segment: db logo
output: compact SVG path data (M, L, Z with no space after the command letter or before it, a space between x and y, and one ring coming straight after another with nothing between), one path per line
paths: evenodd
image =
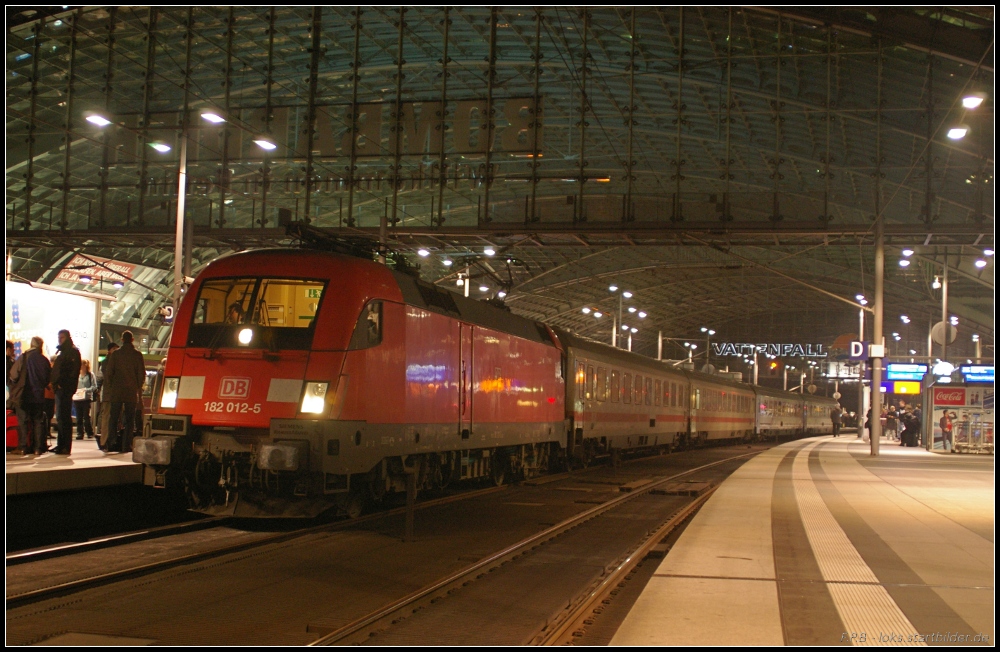
M251 379L247 378L226 377L221 379L219 394L219 398L248 398Z
M939 389L934 392L934 401L935 405L948 405L965 406L965 389L957 389Z

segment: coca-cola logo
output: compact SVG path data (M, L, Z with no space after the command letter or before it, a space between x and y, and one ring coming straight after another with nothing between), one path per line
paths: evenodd
M965 389L944 389L935 391L934 398L935 404L944 405L965 405Z

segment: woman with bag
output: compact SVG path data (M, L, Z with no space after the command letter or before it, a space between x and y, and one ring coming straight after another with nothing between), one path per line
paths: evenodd
M96 387L96 379L91 370L89 360L82 360L77 389L72 398L77 418L77 440L82 440L85 432L88 439L95 437L91 417L91 405Z

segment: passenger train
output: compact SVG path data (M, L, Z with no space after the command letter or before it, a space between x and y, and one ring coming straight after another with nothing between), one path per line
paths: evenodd
M782 392L679 369L513 315L507 310L463 297L371 260L326 251L281 249L240 253L211 262L191 285L175 317L169 348L142 437L133 441L133 460L143 464L145 485L180 488L199 512L245 516L313 516L334 506L352 516L392 491L404 491L410 478L418 489L439 488L461 480L533 476L561 465L589 463L594 457L644 449L670 449L722 440L747 441L759 438L831 432L829 414L833 399Z

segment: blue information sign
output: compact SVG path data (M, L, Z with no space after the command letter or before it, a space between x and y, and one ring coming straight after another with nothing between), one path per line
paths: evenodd
M924 364L904 363L890 363L886 364L886 380L915 381L921 381L928 370L928 365Z
M964 365L959 368L966 383L994 383L994 366L978 365Z

